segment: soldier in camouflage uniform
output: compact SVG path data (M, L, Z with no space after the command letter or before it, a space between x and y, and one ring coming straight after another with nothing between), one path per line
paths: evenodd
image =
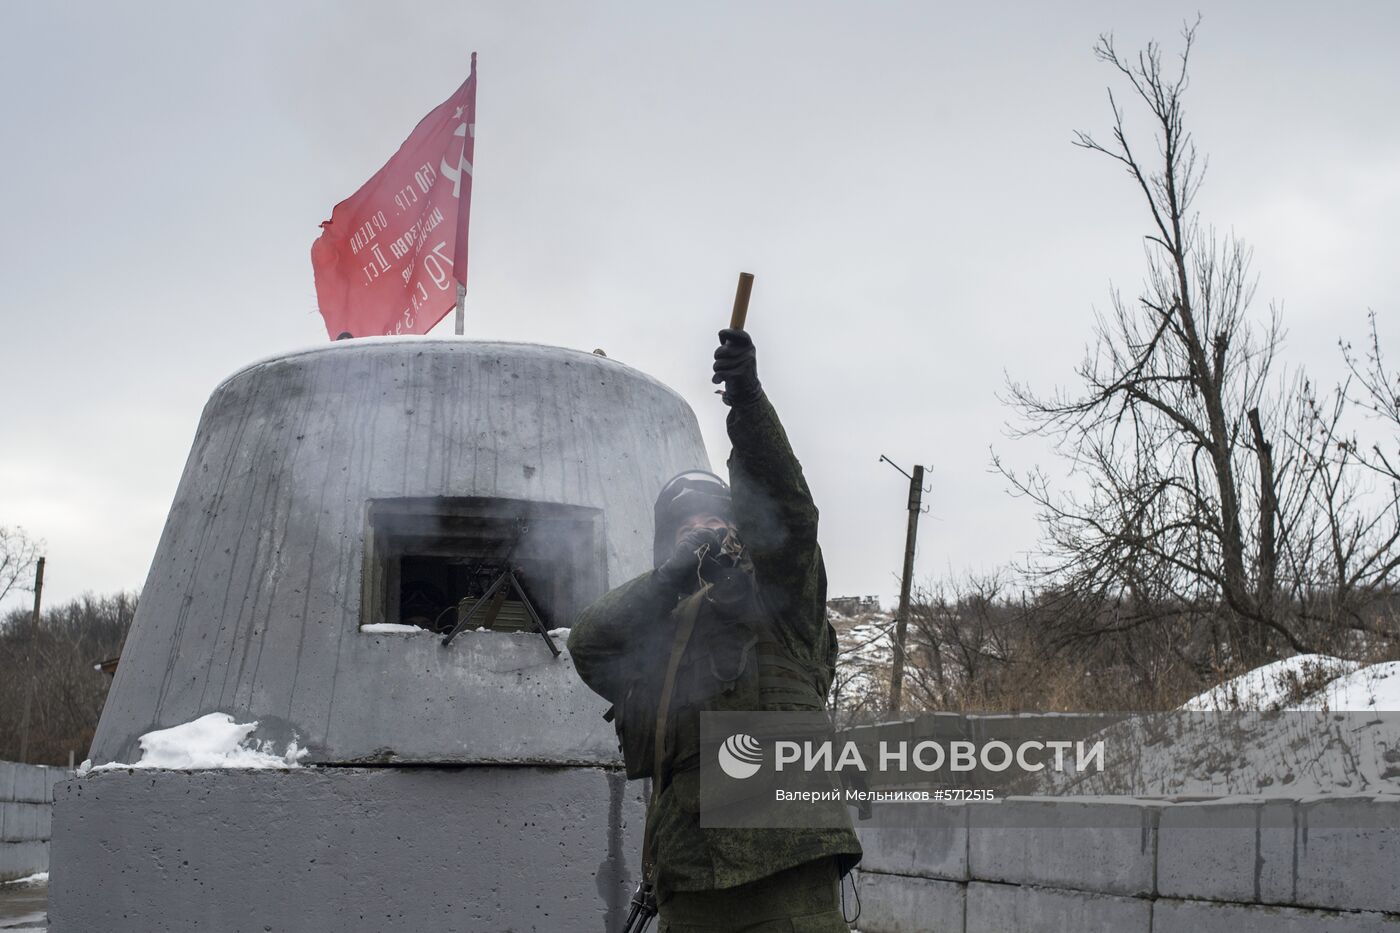
M758 380L753 345L745 331L725 330L715 354L715 383L725 382L732 491L715 475L694 470L668 482L656 504L655 569L611 591L582 613L569 634L569 651L583 680L611 702L629 779L652 777L654 785L646 832L663 933L846 933L837 883L860 860L861 848L851 829L717 829L698 825L700 710L824 710L837 654L836 634L825 618L826 578L816 534L818 513L783 429ZM657 721L669 657L682 644L660 756L656 754Z

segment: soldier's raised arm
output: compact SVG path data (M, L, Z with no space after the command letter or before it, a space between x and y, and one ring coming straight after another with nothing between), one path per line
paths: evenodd
M728 462L738 534L753 562L759 586L768 608L786 619L800 617L824 623L824 572L817 540L818 512L798 461L783 428L757 377L755 345L745 330L720 330L720 347L715 351L714 382L725 384L724 400L730 407L726 425L733 448ZM819 632L802 633L816 638Z

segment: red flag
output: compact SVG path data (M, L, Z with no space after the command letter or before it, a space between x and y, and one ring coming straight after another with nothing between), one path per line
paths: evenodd
M318 304L331 338L425 333L456 305L456 282L466 286L468 227L474 153L476 56L473 52L470 76L451 97L425 117L386 165L352 196L336 206L311 250Z

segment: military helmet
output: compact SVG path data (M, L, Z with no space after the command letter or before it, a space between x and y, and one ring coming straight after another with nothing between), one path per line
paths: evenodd
M658 566L670 556L673 549L677 530L685 520L697 515L715 515L732 522L732 505L729 486L716 474L702 470L690 470L675 476L664 485L656 500L655 509L654 564Z

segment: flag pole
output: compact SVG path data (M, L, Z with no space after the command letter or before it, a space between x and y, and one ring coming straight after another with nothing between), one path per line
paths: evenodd
M466 290L465 275L456 282L455 336L464 336ZM471 55L469 76L474 77L476 73L477 54L474 50ZM470 145L470 141L474 134L474 128L468 128L468 136L463 141L464 147ZM466 242L458 244L459 256L466 257ZM457 228L459 237L466 237L466 232L461 230L460 215ZM472 93L473 105L473 111L472 118L474 123L475 115L474 110L475 88ZM473 171L474 167L469 167L465 170ZM459 213L461 209L459 204Z

